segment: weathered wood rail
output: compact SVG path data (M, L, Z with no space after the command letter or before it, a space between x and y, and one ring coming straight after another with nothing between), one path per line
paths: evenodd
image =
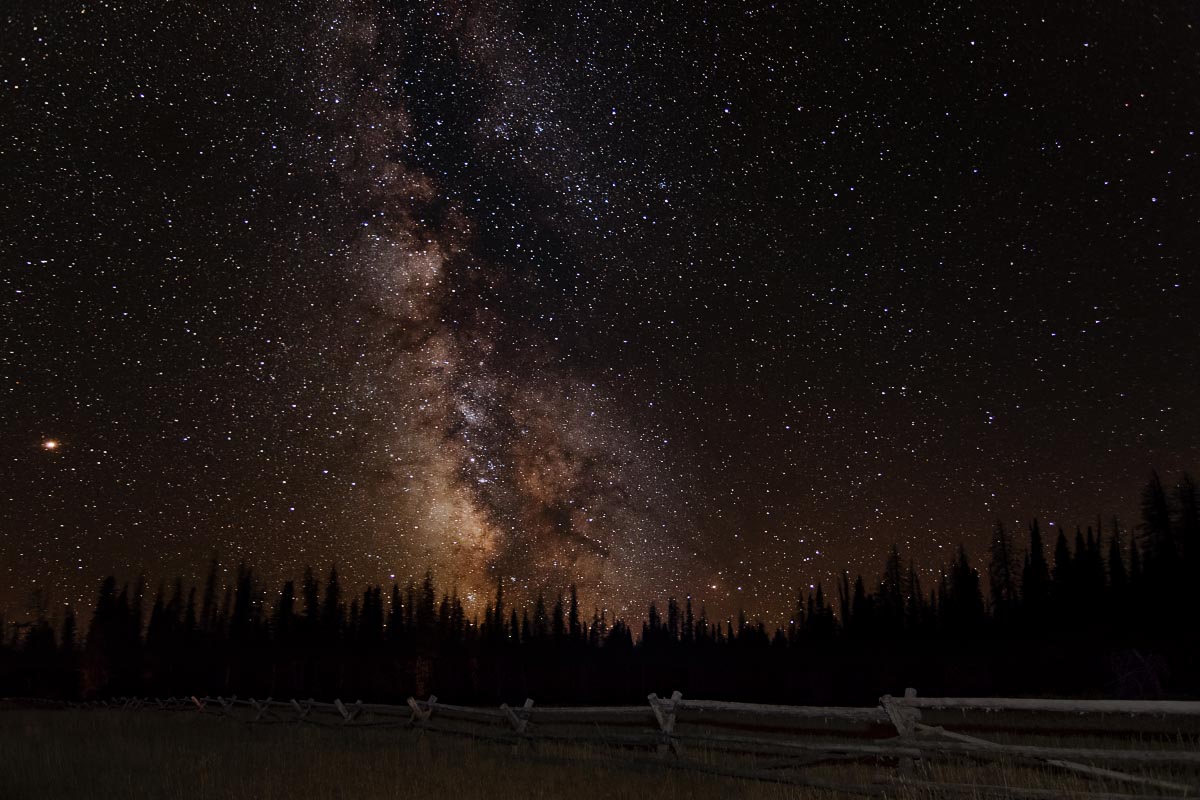
M398 705L225 697L125 698L83 705L121 708L185 711L219 715L249 723L303 723L323 725L388 726L463 735L529 747L540 741L601 744L615 747L657 750L654 764L811 786L873 796L889 791L889 786L840 784L803 775L803 767L845 760L886 760L899 765L899 781L953 793L1037 798L1056 796L1047 790L934 783L920 779L920 767L933 760L1003 761L1057 768L1109 785L1123 785L1140 793L1087 792L1088 797L1103 798L1200 796L1200 702L919 697L910 688L903 697L883 696L876 707L810 707L686 699L677 691L669 699L650 694L646 705L585 707L539 706L530 698L521 706L477 707L443 703L435 696ZM1112 730L1121 731L1121 721L1135 718L1159 723L1163 732L1176 734L1169 747L1079 747L1002 743L928 724L922 713L1019 712L1024 714L1103 715ZM787 772L722 768L685 758L689 748L780 758ZM1129 768L1172 767L1171 779L1136 773ZM1183 728L1192 730L1189 748Z

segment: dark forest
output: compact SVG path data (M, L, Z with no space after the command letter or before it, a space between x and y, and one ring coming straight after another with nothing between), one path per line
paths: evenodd
M468 618L456 591L443 589L429 572L421 583L350 591L332 568L322 580L309 568L299 584L288 580L270 602L250 565L238 566L234 586L220 586L216 559L202 587L185 587L180 578L151 590L143 577L131 585L104 579L84 633L70 608L59 622L42 608L29 620L7 620L0 658L0 695L66 698L124 695L177 696L212 694L395 701L431 693L463 703L513 702L531 696L550 703L620 703L678 689L687 696L805 704L858 704L912 685L929 694L1109 696L1147 698L1200 694L1200 594L1189 584L1200 569L1200 516L1195 481L1187 474L1166 488L1156 473L1143 489L1141 522L1127 533L1117 519L1068 532L1031 522L1022 536L996 523L982 570L963 547L929 586L893 546L877 578L844 574L840 582L798 595L791 624L773 630L744 616L715 620L688 598L652 606L637 624L580 607L574 585L521 609L507 602L502 582L480 618Z

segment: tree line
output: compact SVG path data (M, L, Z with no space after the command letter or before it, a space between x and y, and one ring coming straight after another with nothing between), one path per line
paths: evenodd
M439 591L432 573L408 585L347 590L334 567L322 580L309 568L299 583L288 580L270 602L250 566L239 566L230 585L222 585L220 565L214 560L201 587L186 587L180 577L149 592L145 579L121 586L112 575L103 580L84 636L70 610L56 625L42 604L28 621L0 624L0 694L70 697L210 694L388 700L435 693L459 702L495 703L533 696L541 702L637 702L649 692L680 690L692 696L797 703L860 703L914 685L924 694L1056 694L1140 697L1191 696L1200 693L1200 594L1188 584L1200 565L1200 516L1195 483L1186 473L1169 491L1155 473L1142 493L1141 522L1128 534L1117 521L1050 533L1034 519L1021 539L997 521L982 575L963 546L926 587L915 564L893 546L876 581L844 574L830 590L820 584L799 595L789 624L771 629L743 614L717 621L689 598L651 605L640 624L581 609L575 585L520 609L509 603L501 580L481 616L469 616L455 590Z

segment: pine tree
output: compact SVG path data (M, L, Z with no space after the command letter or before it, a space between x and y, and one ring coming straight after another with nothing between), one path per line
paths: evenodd
M345 624L345 608L343 604L339 576L335 564L331 569L326 585L323 604L321 608L320 629L322 639L327 642L333 642L339 637Z
M387 620L387 634L389 641L394 643L399 641L403 634L403 621L402 598L398 584L394 582L391 591L391 600Z
M1153 472L1142 498L1143 538L1142 554L1145 558L1144 569L1157 582L1168 581L1175 570L1177 553L1171 523L1171 513L1164 488L1157 472Z
M1108 569L1110 594L1115 602L1119 604L1123 601L1128 587L1128 578L1123 557L1120 530L1117 520L1113 518L1112 533L1109 544L1108 561Z
M564 599L561 590L557 595L553 609L552 622L552 628L553 638L556 644L561 644L566 637L567 632L565 618Z
M121 629L122 621L115 579L111 574L102 581L87 633L83 657L83 689L85 696L104 695L117 677L118 665L123 636Z
M243 563L238 566L237 572L235 598L230 623L230 638L234 643L245 644L249 642L253 628L254 616L254 581L252 569Z
M303 604L303 624L308 637L316 636L320 626L320 589L311 567L305 566L302 584Z
M1195 482L1189 474L1183 473L1175 492L1179 521L1178 525L1180 537L1182 563L1185 574L1194 574L1200 563L1200 500Z
M946 592L946 599L942 613L948 629L955 632L978 634L985 618L985 612L980 577L977 571L971 566L964 546L960 544L958 556L951 569Z
M426 646L430 644L436 628L437 603L433 576L431 571L427 570L421 586L419 603L416 612L416 627Z
M295 610L295 589L293 581L289 580L284 583L274 614L272 625L275 641L285 645L290 644L293 637Z
M884 572L879 587L877 609L878 623L880 631L888 635L898 635L904 628L906 597L908 591L902 564L897 545L893 544L885 564Z
M851 604L851 595L849 574L848 570L843 570L839 587L839 604L842 616L842 626L844 630L849 630L852 626L853 610Z
M1059 534L1056 540L1052 576L1052 594L1057 608L1061 614L1073 600L1074 581L1072 571L1072 556L1064 532L1060 529Z
M210 568L205 581L200 612L199 625L200 630L206 635L215 635L218 626L217 583L218 562L215 557L210 560Z
M855 633L871 635L873 631L873 612L871 601L865 591L865 585L860 574L854 582L851 620Z
M62 625L60 639L60 650L69 663L75 657L77 645L77 623L75 613L72 606L68 605L66 609ZM1 633L4 625L0 624Z
M156 590L146 634L146 642L147 650L152 652L164 650L166 645L165 614L165 587L161 581Z
M411 632L415 631L416 619L416 607L417 601L416 588L414 582L410 579L405 589L403 609L403 625L406 631Z
M535 601L534 617L533 638L537 641L541 642L549 638L549 621L546 609L544 595L540 590Z
M580 620L578 598L578 592L576 584L572 583L569 588L568 623L568 631L570 639L573 644L577 645L582 641L583 635Z
M601 641L601 617L599 608L594 608L592 622L589 628L587 639L587 645L590 650L594 651L599 648Z
M493 609L493 625L492 638L496 641L502 641L505 637L504 625L505 626L503 578L497 578L497 584L495 602Z
M466 622L465 611L459 598L457 593L457 589L453 589L451 593L450 604L450 631L451 641L456 644L461 643L464 639L466 632L465 626ZM504 630L501 627L501 636Z
M130 637L133 642L140 644L144 629L144 600L146 589L146 578L145 574L140 574L135 585L135 589L130 601Z
M185 608L181 632L181 640L185 643L190 643L198 627L196 604L196 599L197 591L194 586L189 588L187 600Z
M361 620L360 603L358 598L354 597L351 601L347 620L343 629L344 639L353 643L357 643L359 635Z
M1129 575L1129 579L1130 585L1135 591L1141 588L1143 584L1143 577L1142 562L1140 553L1140 549L1136 540L1131 540L1130 544Z
M359 642L364 646L369 648L378 646L383 640L384 634L384 613L382 597L382 587L377 585L368 588L364 591L360 614L360 625L358 635Z
M443 593L438 609L436 630L437 632L435 639L442 644L451 640L451 603L449 595Z
M173 630L177 632L179 626L182 622L182 618L184 609L184 590L182 577L177 575L175 579L170 597L167 602L165 608L165 612L168 623Z
M1029 527L1030 543L1022 574L1021 590L1022 606L1025 614L1027 627L1036 627L1040 625L1047 610L1051 584L1049 571L1038 521L1034 519Z
M912 630L918 630L925 627L925 621L926 611L919 576L914 563L910 558L907 582L909 593L906 605L906 627Z
M1006 622L1016 609L1019 600L1017 573L1018 569L1015 549L1010 535L1001 521L997 519L993 532L988 570L992 609L997 618Z

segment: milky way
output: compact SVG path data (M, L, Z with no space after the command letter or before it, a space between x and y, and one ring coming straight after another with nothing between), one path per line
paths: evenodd
M622 418L607 389L569 367L553 341L523 319L503 310L507 293L523 291L512 266L481 254L469 213L444 197L434 179L404 162L401 154L413 136L399 72L393 65L397 21L365 4L342 7L318 33L316 71L329 122L336 134L337 209L353 208L353 226L330 231L343 247L357 302L347 306L356 317L346 321L355 363L352 402L381 432L384 470L375 487L393 509L396 529L381 528L382 545L404 554L406 563L423 564L472 597L489 593L497 580L517 584L518 592L557 591L574 582L599 602L619 597L647 597L673 584L688 567L678 539L680 520L670 478L650 474L656 447Z

